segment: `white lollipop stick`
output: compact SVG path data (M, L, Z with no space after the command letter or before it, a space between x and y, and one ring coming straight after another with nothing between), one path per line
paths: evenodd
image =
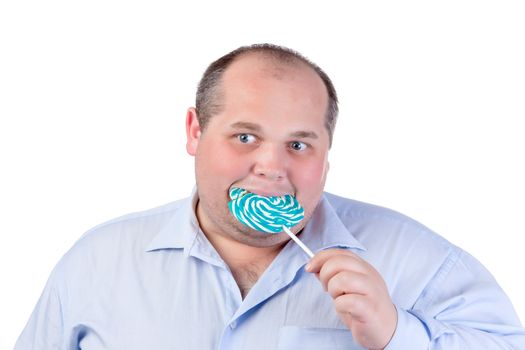
M294 234L285 226L283 224L283 229L286 234L296 243L300 246L307 255L311 258L314 256L313 252Z

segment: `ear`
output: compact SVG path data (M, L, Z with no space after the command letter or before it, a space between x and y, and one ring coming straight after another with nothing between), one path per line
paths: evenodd
M323 176L325 177L325 181L326 181L328 173L329 173L330 167L330 163L327 159L326 164L326 166L324 175Z
M186 117L186 130L187 140L186 147L187 151L190 155L195 156L200 138L201 134L201 129L197 117L197 113L196 109L192 107L188 109Z

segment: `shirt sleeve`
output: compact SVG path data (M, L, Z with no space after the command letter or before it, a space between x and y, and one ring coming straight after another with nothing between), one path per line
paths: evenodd
M29 320L17 341L14 350L47 350L64 349L63 342L63 318L61 301L55 283L55 276L56 270L51 275L37 304L31 315Z
M458 250L447 259L447 260L425 289L416 303L410 310L404 310L398 307L398 322L395 334L385 350L466 350L470 349L481 350L505 350L525 349L525 330L521 325L510 301L489 272L476 260L465 252Z

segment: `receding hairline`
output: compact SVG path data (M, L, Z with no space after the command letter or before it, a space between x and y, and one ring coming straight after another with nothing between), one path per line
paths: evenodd
M267 51L262 49L255 49L251 51L242 52L231 61L222 73L218 82L219 86L223 83L224 75L233 68L241 61L252 58L261 63L260 69L269 73L269 77L281 79L289 74L294 70L303 70L311 72L318 78L321 83L323 83L322 79L313 67L308 63L297 57L289 55L284 59L271 51Z
M322 78L319 74L308 62L289 53L285 56L289 59L284 60L277 55L262 49L255 49L240 53L231 60L221 73L214 88L215 90L214 99L215 105L218 109L222 109L224 105L225 93L224 79L226 75L236 68L237 64L244 60L251 59L255 59L262 64L257 68L268 74L267 77L279 80L285 79L287 76L291 76L299 71L309 74L317 79L325 94L327 105L329 102L329 95L327 87Z
M331 145L338 114L338 102L336 90L330 78L320 67L297 51L289 48L271 44L254 44L256 45L243 46L221 57L209 65L199 82L196 98L196 102L197 116L203 130L204 130L209 119L214 115L219 113L223 107L224 96L223 83L224 74L236 63L248 56L256 57L264 61L269 71L270 75L278 79L283 77L290 73L290 68L295 69L304 69L311 72L321 80L324 85L328 100L327 110L325 116L325 125L329 133Z

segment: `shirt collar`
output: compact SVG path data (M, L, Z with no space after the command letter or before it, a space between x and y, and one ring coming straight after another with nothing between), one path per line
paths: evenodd
M323 195L317 207L312 216L300 235L300 239L315 253L319 251L331 248L345 248L366 251L366 249L355 237L348 229L341 220L339 215L325 195Z
M190 196L180 201L178 206L169 220L155 236L148 246L146 250L147 252L162 249L183 249L187 252L195 240L200 230L195 212L195 210L198 198L196 187L194 187Z
M332 248L344 248L355 249L366 251L366 249L353 235L343 223L338 214L324 194L319 203L312 216L300 235L300 239L315 253L322 250ZM196 187L194 187L191 196L180 201L180 204L169 221L158 233L150 243L145 251L152 251L162 249L183 249L188 253L198 235L200 230L195 212L198 196ZM302 249L292 241L287 244L296 246L292 250Z

